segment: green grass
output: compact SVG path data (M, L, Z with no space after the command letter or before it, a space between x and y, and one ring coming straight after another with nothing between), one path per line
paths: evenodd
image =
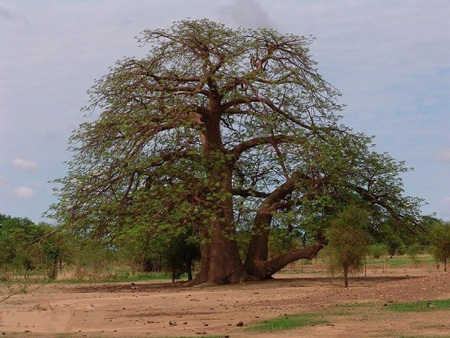
M450 310L450 299L444 299L442 300L433 300L414 302L400 303L396 303L388 304L387 309L392 311L399 312L425 312L439 310Z
M72 279L50 280L46 280L47 282L54 283L72 284L95 283L111 283L130 282L134 282L156 280L172 280L172 275L165 273L154 272L152 273L145 273L132 276L125 274L119 274L115 276L106 278L101 278L93 280L85 279ZM180 276L180 280L187 280L187 274L186 274Z
M261 322L255 326L247 328L252 331L273 331L284 330L313 325L330 323L327 320L319 318L322 315L311 313L306 313L304 314L295 314L285 315L275 318L267 320Z

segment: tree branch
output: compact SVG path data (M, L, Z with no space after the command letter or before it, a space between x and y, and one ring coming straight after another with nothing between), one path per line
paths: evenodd
M232 194L235 195L243 197L256 197L265 198L269 196L269 194L267 193L256 191L252 189L241 189L233 188L232 190Z
M246 151L259 145L266 144L270 144L275 145L288 142L295 143L301 143L305 141L300 138L291 136L283 135L278 135L276 136L258 137L245 141L238 145L233 148L230 153L234 155L235 161L237 161L241 154Z

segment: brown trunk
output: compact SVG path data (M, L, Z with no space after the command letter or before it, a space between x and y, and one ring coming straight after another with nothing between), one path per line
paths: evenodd
M186 268L188 276L188 281L192 281L193 278L192 273L192 261L189 261L186 266Z
M219 283L239 283L243 281L244 275L244 271L242 263L239 256L238 247L234 237L230 238L229 236L233 236L235 234L230 234L229 224L217 220L213 226L213 230L211 246L211 257L208 276L208 282L216 284Z
M296 261L300 259L311 259L315 257L318 253L325 245L322 243L318 243L313 245L295 250L289 252L269 261L253 261L254 270L252 276L256 277L259 279L266 279L271 278L272 275L283 268L290 263Z
M259 279L264 279L268 278L277 271L293 261L303 258L314 257L322 247L322 246L311 256L309 252L311 250L316 251L312 247L304 248L288 253L268 262L268 251L270 228L273 216L273 212L279 208L281 202L293 189L295 185L303 179L309 178L299 173L294 173L290 179L276 189L263 201L256 214L252 230L252 234L247 253L246 260L244 265L246 273Z
M196 276L192 281L192 284L204 283L208 280L208 276L211 257L211 245L209 236L207 234L207 229L202 229L201 234L202 239L202 243L200 247L201 252L200 263L200 270Z
M233 202L230 194L232 186L232 172L231 165L227 164L221 138L220 125L220 113L214 113L214 109L218 107L217 103L211 102L209 113L201 117L205 127L205 131L201 137L205 154L211 165L209 188L211 192L215 193L217 197L221 201L213 201L210 211L214 214L214 219L208 228L202 230L202 237L200 271L192 284L205 282L217 284L220 283L238 283L243 281L245 275L243 265L239 255L235 229L233 219ZM218 164L223 162L223 166Z
M245 264L244 264L246 273L253 276L258 276L258 262L267 261L268 256L269 229L272 219L272 213L264 213L259 210L255 218L254 228L248 248Z
M344 273L344 282L345 288L348 288L349 284L348 286L348 267L344 267L343 271Z

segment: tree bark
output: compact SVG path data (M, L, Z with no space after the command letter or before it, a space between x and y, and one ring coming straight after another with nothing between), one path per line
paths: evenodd
M253 262L253 269L251 275L259 279L269 279L275 273L283 268L290 263L296 261L300 259L311 259L317 256L318 252L323 248L325 244L320 242L313 245L295 250L291 251L280 256L272 260L268 261L261 261L257 260Z
M343 271L344 275L344 284L345 288L348 288L349 287L348 280L348 269L349 271L348 267L344 267Z
M268 213L261 212L261 208L257 213L254 223L254 228L248 248L247 254L244 266L246 273L256 276L258 275L259 265L261 265L257 262L263 262L267 261L268 257L269 228L272 220L272 214Z
M262 265L268 264L268 248L271 222L273 217L273 212L277 210L280 201L281 201L292 192L295 185L303 179L310 179L306 176L299 173L294 173L290 179L280 186L267 196L258 209L254 222L250 241L244 266L247 273L258 278L268 278L266 273L263 270ZM289 258L283 256L280 257L280 262ZM282 266L283 267L296 259L294 258ZM266 267L271 271L274 269ZM273 271L270 275L274 273Z
M212 99L209 107L202 117L202 121L205 127L204 132L201 136L204 151L207 159L210 163L212 168L209 175L209 189L216 194L220 200L212 203L211 208L214 218L209 228L202 229L202 237L200 271L193 283L199 283L207 282L215 284L228 283L239 283L243 281L245 275L236 240L236 232L233 217L233 201L231 196L232 184L232 165L227 163L225 151L223 147L220 128L220 113L216 110L220 108L220 104ZM224 164L217 163L218 160Z

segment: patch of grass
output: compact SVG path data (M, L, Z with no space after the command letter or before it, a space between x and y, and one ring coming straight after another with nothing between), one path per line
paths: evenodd
M392 311L401 312L425 312L439 310L450 310L450 299L444 299L442 300L433 300L414 302L400 303L396 303L388 304L387 309Z
M396 267L409 265L410 263L409 259L405 256L394 256L394 257L386 259L385 263L389 266L396 266Z
M320 318L321 314L308 313L303 314L295 314L285 315L275 318L267 320L261 322L255 326L247 328L252 331L273 331L284 330L313 325L330 323L328 322L330 321Z
M100 278L95 280L83 279L71 279L51 280L47 281L53 283L70 284L74 284L93 283L93 282L98 283L107 283L134 282L156 280L170 280L173 278L170 274L155 272L151 273L147 273L139 274L134 276L128 275L119 275L113 276L106 278ZM187 274L185 274L180 276L180 280L187 279Z

